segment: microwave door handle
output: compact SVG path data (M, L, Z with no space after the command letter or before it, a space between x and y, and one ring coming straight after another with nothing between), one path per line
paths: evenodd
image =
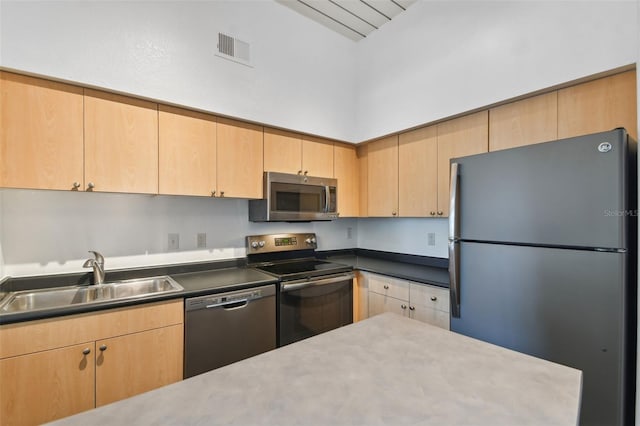
M326 185L325 188L325 205L324 212L327 213L329 212L330 194L330 186Z

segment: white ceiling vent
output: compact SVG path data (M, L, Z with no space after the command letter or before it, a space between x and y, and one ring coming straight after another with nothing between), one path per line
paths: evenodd
M240 40L224 33L218 33L218 41L216 55L217 56L245 65L251 66L250 57L250 47L249 43Z

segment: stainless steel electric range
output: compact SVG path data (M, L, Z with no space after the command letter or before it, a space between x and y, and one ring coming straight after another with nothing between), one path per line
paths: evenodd
M353 322L353 275L352 267L318 259L316 255L317 241L315 233L286 233L288 234L255 235L246 237L249 266L276 277L280 280L278 296L278 314L279 345L284 345L349 324Z

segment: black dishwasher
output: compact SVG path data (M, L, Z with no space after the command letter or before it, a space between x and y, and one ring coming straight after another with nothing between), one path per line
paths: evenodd
M185 299L185 343L184 378L191 377L276 348L276 295L275 284L260 287Z

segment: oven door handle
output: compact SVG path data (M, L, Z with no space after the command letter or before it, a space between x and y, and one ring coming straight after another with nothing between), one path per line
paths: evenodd
M353 273L346 274L342 274L337 276L333 276L328 278L310 279L306 279L287 282L281 284L281 292L287 292L302 289L307 287L325 285L336 283L353 279L356 275Z

